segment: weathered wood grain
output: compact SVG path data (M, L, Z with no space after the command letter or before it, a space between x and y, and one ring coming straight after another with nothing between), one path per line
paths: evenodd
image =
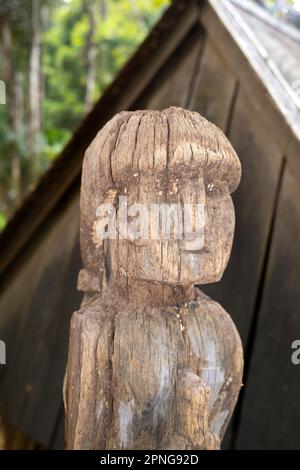
M80 312L73 315L71 326L71 338L68 367L68 386L66 398L67 424L66 432L68 448L81 449L157 449L161 448L196 449L218 448L236 401L241 382L242 364L242 352L238 335L230 318L220 306L199 292L197 298L180 306L167 307L163 309L156 307L140 308L123 300L111 289Z
M161 112L149 111L124 112L114 117L98 134L86 153L84 160L81 193L81 247L84 269L80 275L80 285L86 295L80 311L74 314L71 321L68 363L64 388L66 416L66 440L68 449L157 449L161 448L196 449L218 449L237 399L242 379L243 357L240 340L233 323L222 307L195 288L194 284L214 282L220 279L230 256L234 227L234 212L230 194L239 183L241 170L239 161L230 143L219 129L198 114L180 108L172 107ZM117 220L113 218L117 236L101 238L98 229L101 219L99 209L103 203L121 212L119 196L126 197L128 206L135 203L143 204L143 209L158 204L183 206L201 204L204 208L203 243L198 247L200 234L193 240L164 237L162 230L154 240L148 233L137 239L130 239ZM150 228L148 218L141 223Z

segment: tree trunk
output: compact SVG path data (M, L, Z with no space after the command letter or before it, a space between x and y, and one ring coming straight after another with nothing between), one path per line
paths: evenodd
M141 11L138 6L136 2L136 0L129 0L130 6L133 13L142 30L146 30L147 29L147 25Z
M40 4L39 0L33 0L32 5L32 39L29 64L29 148L31 156L31 167L32 165L31 178L33 182L34 182L39 172L38 155L38 140L41 129L41 39Z
M86 50L87 72L86 83L85 106L85 111L88 112L92 107L95 88L96 78L96 46L94 42L94 39L96 27L95 14L93 6L93 0L84 0L84 8L87 15L88 21L88 30L86 40Z
M13 196L12 201L8 201L8 212L10 212L20 200L21 194L21 174L20 157L18 153L17 140L20 136L21 126L19 108L19 100L20 94L19 85L13 62L13 43L11 25L8 17L3 17L1 24L2 36L2 49L4 60L4 79L6 86L7 102L9 119L14 138L11 144L10 154L11 160L11 175L10 188Z

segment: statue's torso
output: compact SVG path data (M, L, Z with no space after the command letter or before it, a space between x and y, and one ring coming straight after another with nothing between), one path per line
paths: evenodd
M81 433L76 432L77 443L73 442L75 448L87 442L89 448L111 448L118 442L118 448L132 449L141 448L218 448L235 404L241 384L242 366L242 350L240 340L232 320L222 307L199 291L196 299L177 306L147 307L129 304L112 291L103 295L84 307L81 311L74 314L71 327L78 338L80 348L69 361L76 361L81 357L84 364L89 364L79 377L69 380L67 399L75 403L79 393L82 401L94 402L92 415L98 417L95 424L91 429L89 415L79 406L73 425L82 429ZM90 385L95 383L97 378L97 391Z

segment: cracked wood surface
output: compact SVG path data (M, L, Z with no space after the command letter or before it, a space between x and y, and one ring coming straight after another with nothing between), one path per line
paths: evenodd
M195 299L178 305L160 307L150 305L141 310L138 305L119 298L113 289L108 289L101 298L97 298L82 310L74 314L72 319L67 381L72 387L68 386L66 394L67 424L67 448L79 449L218 449L236 402L241 383L242 367L242 350L238 334L231 319L221 306L197 290Z
M66 441L68 449L218 449L235 405L242 380L243 358L241 343L233 322L221 306L206 296L193 285L219 281L229 259L234 229L234 211L230 194L240 181L240 163L231 145L220 130L196 113L173 107L160 112L154 111L123 112L113 118L99 133L87 151L84 161L81 194L81 248L84 267L79 276L79 288L85 292L81 310L73 315L71 323L68 364L64 392L66 412ZM195 247L195 243L170 238L127 240L118 235L115 239L97 239L98 208L103 202L112 204L120 212L118 199L120 195L128 197L128 203L203 204L205 217L203 245Z

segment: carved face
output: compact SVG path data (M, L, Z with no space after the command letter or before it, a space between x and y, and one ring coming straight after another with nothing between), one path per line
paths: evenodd
M238 184L241 172L239 161L232 147L222 132L199 115L179 108L170 108L162 112L154 111L125 112L115 116L99 133L88 150L84 161L81 198L81 244L82 256L86 271L90 273L92 278L98 278L103 266L107 276L128 276L163 283L188 285L215 282L221 278L230 255L234 229L234 210L230 194Z
M104 207L95 223L94 241L100 243L104 235L104 240L106 268L118 276L126 275L140 279L173 284L203 284L218 281L222 276L230 255L234 230L234 210L231 197L226 183L210 181L201 175L192 178L174 174L166 184L164 177L149 173L139 175L138 181L133 177L122 191L108 190ZM114 209L109 213L112 202Z

